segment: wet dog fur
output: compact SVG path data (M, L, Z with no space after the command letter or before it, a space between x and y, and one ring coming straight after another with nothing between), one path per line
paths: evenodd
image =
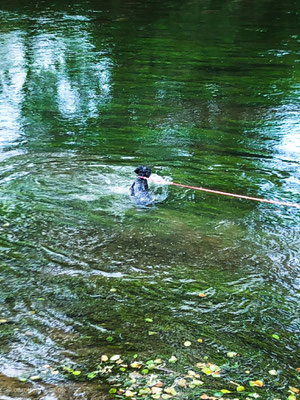
M154 201L153 200L149 192L149 188L148 184L147 179L143 179L139 177L142 177L149 178L151 174L151 169L147 167L143 166L139 166L134 171L138 176L133 183L130 188L130 193L136 203L140 205L147 205Z

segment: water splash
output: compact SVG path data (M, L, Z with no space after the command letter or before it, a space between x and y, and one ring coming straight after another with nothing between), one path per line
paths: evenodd
M152 174L150 181L149 179L150 188L153 194L154 202L155 203L163 202L163 201L167 199L168 195L168 186L171 181L171 177L166 176L164 177L160 176L156 174Z

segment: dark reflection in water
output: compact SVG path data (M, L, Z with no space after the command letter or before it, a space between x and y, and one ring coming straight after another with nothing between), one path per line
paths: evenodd
M29 375L46 362L55 366L68 360L89 365L104 351L110 353L142 352L152 356L176 354L183 365L201 360L205 355L216 362L225 363L227 351L239 352L241 369L251 369L251 379L274 368L281 371L265 391L280 397L288 385L296 385L299 320L299 211L152 184L153 193L166 201L144 210L136 209L130 200L129 191L137 164L149 165L156 174L182 183L299 203L299 12L297 2L199 1L136 2L93 2L59 3L14 1L1 7L0 50L0 174L1 318L9 322L0 326L2 345L0 372L10 377ZM187 352L181 344L187 339L195 341L200 336L204 344ZM152 317L157 335L149 337L144 317ZM114 336L113 348L106 343L107 335ZM228 371L229 378L237 379L238 371ZM208 295L203 301L196 296L200 291Z

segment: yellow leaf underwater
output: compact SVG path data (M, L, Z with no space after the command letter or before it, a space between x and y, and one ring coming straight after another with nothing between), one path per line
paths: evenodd
M268 371L270 375L274 376L278 375L277 371L275 370L270 370Z
M228 357L232 358L238 355L237 354L236 352L228 352L227 355Z
M141 368L142 364L138 362L134 362L129 365L133 368L137 368L137 369Z
M40 378L40 376L38 375L34 375L36 376L31 376L30 379L31 380L35 381L33 380L39 380Z
M165 388L164 391L165 393L170 394L173 396L176 396L177 393L175 389L173 388L175 387L167 387L169 388Z
M187 387L187 383L186 379L182 379L184 378L180 379L176 382L177 386L179 386L185 388Z
M200 399L205 400L209 399L210 397L206 394L204 394L200 396Z
M116 361L120 359L120 355L113 355L110 359L110 361Z
M125 393L126 398L127 397L131 397L135 395L134 394L137 392L133 392L129 390L128 389Z
M249 382L250 386L263 387L263 382L261 380L257 380L255 381L251 381Z
M162 388L160 387L153 386L151 389L152 393L156 394L160 394L162 392Z

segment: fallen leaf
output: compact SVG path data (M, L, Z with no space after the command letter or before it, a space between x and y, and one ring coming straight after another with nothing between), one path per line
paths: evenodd
M110 359L110 361L116 361L120 359L120 355L113 355Z
M137 368L137 369L141 368L142 364L139 362L134 362L129 365L133 368Z
M238 354L235 352L228 352L227 355L228 357L232 358L236 356Z
M206 367L203 367L201 371L207 375L213 374L212 373L212 372L210 368Z
M237 386L236 390L238 391L236 392L241 392L245 390L244 386Z
M199 297L203 298L207 296L205 293L199 293L198 296Z
M8 322L8 320L6 319L0 319L0 324L4 324Z
M193 382L192 380L191 385L196 386L204 385L203 384L204 382L197 379L193 379Z
M108 356L106 355L102 355L101 357L101 361L104 362L108 361Z
M150 388L146 387L139 390L139 395L145 395L151 392Z
M210 397L206 394L204 394L200 396L200 399L205 400L209 399Z
M260 397L259 394L255 393L249 393L249 396L253 398L259 398Z
M214 398L215 397L219 398L222 397L222 393L220 392L215 392L214 394Z
M149 361L145 364L147 364L147 368L150 370L154 369L155 367L154 361L152 360Z
M221 392L221 393L226 394L230 393L232 392L226 389L222 389Z
M209 364L209 367L211 371L215 372L220 370L220 367L214 364Z
M197 340L198 343L202 343L203 341L203 339L199 338Z
M290 390L295 393L299 393L299 389L298 389L295 387L289 387Z
M125 395L125 397L130 397L135 396L133 395L137 392L133 392L130 390L126 390Z
M249 382L250 386L262 387L263 386L263 382L261 380L257 380L255 381L251 381Z
M169 387L164 389L165 393L170 394L173 396L176 396L177 394L176 389L175 391L174 387Z
M155 393L154 395L153 393L151 397L154 399L158 399L156 400L160 399L160 393Z
M187 382L186 380L182 378L183 379L179 379L176 383L177 385L184 388L187 387Z
M185 347L187 347L191 346L191 342L189 341L185 341L184 344Z
M163 382L159 381L158 381L152 386L157 387L162 387L163 386Z
M153 386L151 389L152 393L156 394L160 394L162 392L162 388L160 387Z
M151 318L145 318L145 322L152 323L153 321L153 319Z
M296 396L292 394L293 395L289 395L288 397L288 400L296 400Z
M269 372L268 370L269 374L274 376L278 375L277 371L275 370L269 370Z
M148 335L150 336L158 334L158 332L150 331L148 331Z
M196 372L192 370L190 370L186 373L190 376L195 376L196 374Z
M38 375L34 375L36 376L32 376L28 379L35 381L35 380L39 380L40 378L40 376Z
M279 340L280 339L279 335L275 334L274 335L273 333L272 338Z

